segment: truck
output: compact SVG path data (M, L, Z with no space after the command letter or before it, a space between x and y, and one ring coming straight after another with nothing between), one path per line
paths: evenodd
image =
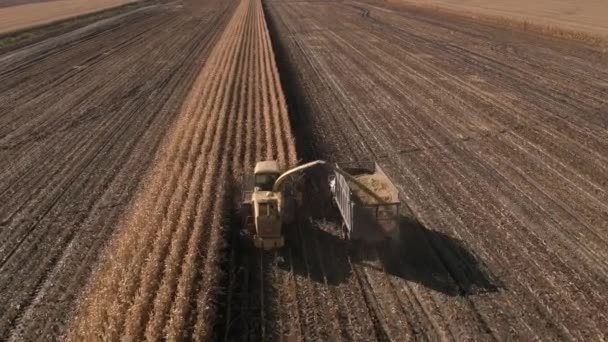
M399 191L376 162L372 161L336 163L329 178L329 184L334 202L342 217L342 233L344 238L350 240L364 240L368 242L375 242L390 239L394 240L398 238L400 221L400 208ZM345 178L345 174L351 176Z

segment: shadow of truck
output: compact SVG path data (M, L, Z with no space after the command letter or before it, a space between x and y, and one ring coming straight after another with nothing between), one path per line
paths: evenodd
M304 197L313 199L301 210L298 227L285 232L293 263L294 272L300 271L317 281L337 284L347 281L352 275L352 266L379 268L390 275L419 284L450 296L463 296L497 291L503 287L500 281L494 276L477 256L469 250L463 241L439 231L427 228L411 215L408 207L403 208L405 215L400 216L398 239L375 244L356 243L342 239L339 229L343 220L334 205L328 185L315 180L328 178L323 170L309 171L309 177L304 177ZM308 260L304 264L300 260Z
M420 284L432 289L451 296L477 294L497 291L503 287L499 280L491 274L485 265L471 252L467 248L462 241L438 231L428 229L417 221L403 216L401 220L399 241L386 243L381 248L377 248L377 255L386 272L397 277Z
M353 242L342 239L339 232L340 218L334 209L318 201L312 211L302 213L299 224L285 231L287 246L280 253L284 262L278 263L279 267L292 270L315 281L335 285L345 282L352 276L352 266L369 267L377 269L404 280L420 284L428 288L450 296L464 296L498 291L502 286L499 280L494 277L485 266L466 246L462 241L438 231L429 229L416 220L401 216L399 238L394 241L387 241L375 244Z

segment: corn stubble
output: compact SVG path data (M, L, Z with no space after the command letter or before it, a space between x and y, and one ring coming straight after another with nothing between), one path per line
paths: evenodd
M182 339L209 340L214 319L214 300L221 291L220 284L222 273L220 263L223 257L226 233L223 223L230 207L230 183L245 171L249 172L254 162L261 159L276 159L284 166L294 165L297 158L274 57L260 0L242 0L204 67L199 74L172 130L167 136L153 168L113 239L109 244L84 296L68 332L68 340L134 340Z

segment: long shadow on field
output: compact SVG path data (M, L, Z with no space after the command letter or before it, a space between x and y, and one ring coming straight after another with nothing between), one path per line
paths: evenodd
M280 253L282 259L278 266L323 284L336 285L352 280L354 267L371 268L404 280L420 284L426 287L451 296L462 296L496 291L503 286L490 274L485 267L467 248L460 240L427 228L417 220L402 216L400 224L400 233L398 239L375 244L347 241L342 238L339 232L341 221L338 211L331 204L330 190L319 181L323 176L316 172L306 177L304 194L306 205L300 212L299 224L288 227L285 231L286 247Z
M497 279L489 273L485 266L469 251L462 241L437 231L431 230L416 220L403 216L401 219L399 240L395 243L388 243L382 248L378 249L378 256L386 272L392 275L421 284L427 287L451 296L476 294L496 291L503 287Z
M286 232L287 246L281 253L283 260L278 266L320 283L331 285L337 285L348 281L353 274L352 268L357 266L375 269L396 277L419 284L436 291L452 296L463 296L498 291L502 286L468 250L461 241L439 232L429 230L417 222L403 217L399 241L389 241L374 245L361 242L344 241L338 234L339 222L325 218L318 220L304 220L290 232Z

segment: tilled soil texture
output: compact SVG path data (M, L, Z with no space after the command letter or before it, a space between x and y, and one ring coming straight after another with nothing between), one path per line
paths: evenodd
M195 77L235 7L231 2L204 2L186 1L178 5L148 7L0 56L0 308L0 340L51 340L59 338L103 245L107 241L153 159L163 137L173 121Z
M58 1L56 0L0 0L0 8L15 6L27 4L32 3L43 2L54 1Z
M306 157L340 160L377 159L399 188L404 208L399 246L353 248L351 253L338 237L336 211L326 207L327 195L322 186L309 186L307 201L311 204L311 222L301 221L297 229L287 231L288 247L276 257L261 263L262 280L273 280L262 288L263 308L257 320L245 315L231 324L235 337L244 329L254 337L272 335L313 340L486 340L602 340L608 335L607 301L608 275L608 66L601 55L577 45L528 34L501 30L455 17L387 9L380 4L325 1L269 1L265 4L300 152L310 152ZM250 287L260 286L260 280L244 284ZM254 298L244 303L259 306Z
M60 20L78 16L126 4L133 0L97 0L93 1L83 0L55 0L53 1L39 1L17 4L13 1L9 1L9 6L4 6L0 1L0 33L12 32Z
M224 306L227 280L231 279L227 269L236 261L227 258L232 241L231 226L240 224L232 214L237 210L234 192L244 172L250 173L256 160L277 159L283 167L294 166L296 161L295 145L291 134L285 103L260 0L242 0L196 81L183 106L177 122L161 147L161 153L146 181L146 186L137 196L130 211L106 250L100 266L91 279L90 286L70 330L69 340L88 341L97 339L135 341L144 340L214 340L219 337L215 328L223 321L219 307Z
M580 0L576 2L568 2L556 0L544 0L532 2L524 0L503 1L459 0L397 0L392 3L424 5L424 6L497 16L504 18L509 18L517 20L525 20L529 23L548 25L556 27L573 29L579 31L607 35L608 31L608 24L605 19L608 15L608 6L604 0Z

